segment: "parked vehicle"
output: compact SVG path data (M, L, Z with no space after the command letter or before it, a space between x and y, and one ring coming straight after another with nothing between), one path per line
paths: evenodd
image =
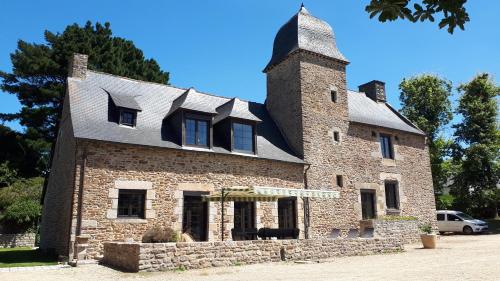
M437 216L437 222L439 231L441 234L447 232L457 232L466 234L479 233L484 232L488 230L488 224L481 220L476 219L464 213L459 211L445 210L439 210L436 212Z

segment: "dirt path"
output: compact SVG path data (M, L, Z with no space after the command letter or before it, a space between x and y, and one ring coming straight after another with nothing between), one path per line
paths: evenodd
M114 280L185 280L193 281L204 280L246 280L250 281L271 280L403 280L500 280L500 235L460 236L443 236L439 242L439 248L435 250L425 250L419 249L420 245L410 245L406 247L407 251L403 253L369 256L364 256L337 258L320 263L311 264L278 263L195 270L180 272L145 273L134 274L122 273L102 266L90 265L67 269L39 271L0 273L0 280L25 280L29 281L58 280L80 280L84 281L97 280L101 281Z

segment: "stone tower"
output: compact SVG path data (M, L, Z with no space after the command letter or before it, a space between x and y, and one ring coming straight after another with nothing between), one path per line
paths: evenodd
M277 124L291 148L309 164L310 168L307 172L307 187L313 189L334 190L338 185L338 177L346 174L342 160L343 139L347 132L349 124L348 117L348 104L346 84L346 67L349 63L336 46L334 34L331 27L325 22L313 16L302 6L297 14L281 27L275 38L272 58L264 70L267 75L267 93L266 106L268 111ZM346 213L354 211L349 206L340 202L325 202L321 200L310 200L310 217L314 217L314 221L310 221L310 237L328 236L333 224L338 224L339 219L331 219L342 215L341 207ZM353 198L354 194L342 194L341 198ZM348 228L354 221L344 222L343 228Z

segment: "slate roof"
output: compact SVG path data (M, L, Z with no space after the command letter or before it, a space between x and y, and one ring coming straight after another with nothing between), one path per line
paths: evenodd
M393 107L386 103L377 102L368 97L364 93L352 91L348 91L348 107L349 121L354 122L404 131L421 135L425 135L424 133L403 116L396 111Z
M305 50L309 51L332 58L340 60L348 63L348 61L338 49L336 45L334 32L329 24L322 20L313 16L302 6L297 14L296 14L286 23L280 28L274 40L272 58L264 69L264 73L271 67L277 64L283 60L289 55L297 50Z
M229 117L242 119L257 122L261 122L262 120L256 116L251 112L249 107L249 103L241 100L237 98L233 98L224 104L218 107L216 110L218 114L214 118L213 124L215 124Z
M140 111L142 110L135 99L135 97L130 95L123 95L116 92L111 91L111 92L105 90L113 101L116 106L125 108L134 109Z
M164 85L134 80L88 70L86 79L68 78L69 99L75 138L79 138L168 148L192 150L192 148L183 147L174 142L162 137L162 124L164 119L174 106L190 105L203 107L207 110L215 112L216 108L228 103L231 99ZM256 126L257 138L257 155L247 155L245 156L298 163L304 163L301 159L295 156L284 140L278 128L268 114L263 104L238 100L236 108L244 108L243 112L261 120ZM116 93L123 99L129 99L133 97L142 110L137 113L137 122L134 128L119 125L108 120L108 92ZM234 153L222 147L214 146L212 150L203 149L203 151L215 153L245 155L240 153ZM188 96L181 102L173 103L183 95ZM240 110L231 111L231 113L240 114Z
M198 93L194 88L190 88L172 102L172 106L167 115L167 116L179 109L184 109L196 111L211 114L216 114L214 106L218 104L216 100L208 98L207 99L207 95Z

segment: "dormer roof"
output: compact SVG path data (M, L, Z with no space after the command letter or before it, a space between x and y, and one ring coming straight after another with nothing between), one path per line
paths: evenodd
M213 124L215 124L229 117L241 119L258 122L263 121L254 114L250 110L248 101L247 103L235 97L230 100L224 104L218 107L216 110L218 114L214 118Z
M172 102L172 105L167 115L168 116L179 109L182 109L195 111L210 114L214 114L218 113L214 109L214 107L207 103L206 95L199 93L193 88L190 88Z

